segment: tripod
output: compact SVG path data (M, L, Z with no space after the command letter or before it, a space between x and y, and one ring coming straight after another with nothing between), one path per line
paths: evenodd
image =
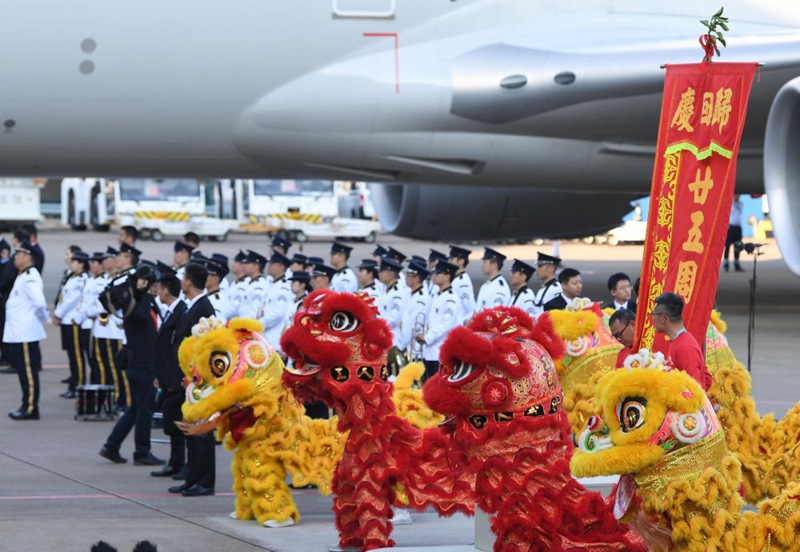
M755 329L755 301L757 281L757 260L758 256L762 255L761 248L764 244L755 244L749 243L743 245L742 249L753 255L753 270L752 277L749 282L749 311L748 332L747 355L747 371L751 372L751 364L754 351Z

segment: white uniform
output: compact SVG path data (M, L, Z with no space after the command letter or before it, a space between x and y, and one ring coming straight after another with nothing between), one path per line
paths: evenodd
M534 318L537 317L535 293L526 285L511 294L508 306L513 306L521 309Z
M403 310L409 296L408 292L400 289L396 283L389 287L378 303L381 317L389 323L393 334L393 345L399 348L402 341L400 327L403 317Z
M294 316L302 304L305 299L308 295L306 292L300 299L293 298L291 303L287 309L285 317L284 316L283 331L284 331L293 324Z
M97 339L107 339L125 341L125 334L122 325L122 319L114 314L109 314L102 305L99 298L110 282L112 278L106 273L100 277L96 283L100 291L91 302L86 305L84 311L89 318L94 320L92 330L92 336Z
M248 285L244 299L239 308L238 317L245 318L259 319L266 300L268 289L267 281L263 275L260 275L250 281Z
M562 289L560 284L556 278L554 278L542 285L540 289L536 293L535 305L536 311L536 316L544 312L544 305L561 294Z
M425 332L425 325L427 321L431 298L425 291L424 286L420 286L418 289L411 293L409 299L405 303L401 325L401 342L399 346L400 350L407 350L411 344L414 337L414 330L421 332ZM422 360L416 358L413 360Z
M475 313L484 309L507 305L510 298L510 290L508 284L502 275L498 274L483 284L479 291L477 299Z
M471 279L466 272L463 272L456 276L452 282L452 287L460 302L459 317L457 324L463 324L470 318L475 311L476 304L473 285ZM433 296L438 295L438 293Z
M231 285L227 278L221 278L219 284L219 288L222 293L223 296L225 296Z
M215 317L222 321L227 321L225 314L228 311L226 298L224 292L220 289L207 294L208 298L215 310Z
M291 290L291 283L286 280L285 275L274 280L268 291L265 303L260 318L260 320L264 327L263 335L267 342L276 350L280 352L280 339L284 325L286 313L290 306L294 295Z
M440 348L446 336L452 328L460 325L464 317L461 311L461 302L452 286L441 291L433 297L430 305L426 330L424 336L423 357L424 361L438 361Z
M173 267L176 273L176 277L180 280L182 281L185 274L186 269L186 265L184 265L179 267L177 266Z
M89 276L84 285L83 292L79 308L81 323L81 329L92 329L94 325L96 314L92 315L92 306L105 288L107 284L107 280L103 274L94 276Z
M82 314L79 310L87 277L88 276L84 273L70 275L61 290L53 315L60 319L62 325L80 324L82 321Z
M340 292L346 292L353 293L357 291L358 287L358 282L355 273L347 265L337 271L332 277L330 287L333 291Z
M250 280L250 278L245 276L232 283L226 294L226 302L225 306L227 310L223 314L225 319L228 320L239 317L239 310L245 299Z
M46 338L44 324L48 318L47 302L44 296L42 279L35 267L30 267L18 275L6 302L6 316L4 328L3 341L7 343L26 343L37 342Z
M378 305L382 296L386 293L382 291L378 286L379 282L382 286L385 291L385 286L381 282L376 281L358 290L374 298L376 306Z

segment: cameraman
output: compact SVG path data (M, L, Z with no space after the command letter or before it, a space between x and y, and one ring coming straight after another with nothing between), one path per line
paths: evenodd
M123 320L123 326L127 342L124 350L127 379L130 385L132 401L131 405L117 422L99 454L115 463L124 463L128 460L120 455L121 444L134 426L135 448L133 457L135 465L163 465L165 461L157 458L150 452L151 406L154 400L155 388L153 383L156 378L155 367L155 349L157 330L153 298L149 290L155 280L155 272L148 266L141 266L128 277L128 289L130 300L128 305L121 305L114 301L114 307L120 308L126 315ZM124 252L138 256L138 250ZM124 244L120 256L126 248Z

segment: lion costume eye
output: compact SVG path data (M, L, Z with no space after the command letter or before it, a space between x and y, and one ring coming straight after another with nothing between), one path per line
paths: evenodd
M351 332L355 330L359 327L359 321L352 313L345 311L337 311L330 317L329 327L332 331L341 332Z
M475 367L474 365L465 363L464 361L458 361L453 368L453 374L447 378L447 381L453 383L461 381L468 377L473 371Z
M627 398L620 403L619 409L618 413L622 432L625 433L632 431L642 426L645 422L645 417L647 401L643 398L636 397L634 398Z
M231 358L229 354L224 352L214 352L210 357L209 362L211 371L214 376L218 378L224 375L231 365Z

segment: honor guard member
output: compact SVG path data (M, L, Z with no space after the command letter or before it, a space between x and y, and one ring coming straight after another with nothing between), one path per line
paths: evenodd
M429 273L432 273L439 261L442 260L447 261L447 255L434 249L430 249L427 264L427 269ZM432 297L434 295L438 292L438 287L433 283L432 278L429 277L425 284L427 294Z
M388 250L384 247L378 244L377 244L372 253L373 260L375 261L376 266L380 266L381 258L388 253ZM376 287L382 295L386 291L383 283L378 280L376 282Z
M119 232L118 239L118 245L126 244L130 246L135 246L136 241L138 240L139 232L134 226L127 225L121 227Z
M422 345L413 339L415 335L424 332L428 316L430 297L426 292L424 284L430 274L424 263L412 261L406 269L406 282L411 291L409 299L404 306L400 333L402 341L399 348L405 352L409 361L422 361Z
M176 271L176 275L180 281L185 273L185 268L189 262L191 255L195 248L190 244L176 239L173 249L174 249L174 262L173 269Z
M13 261L18 273L6 303L6 317L3 336L4 342L9 344L10 364L16 369L22 390L22 401L19 409L8 414L14 420L39 420L38 402L40 390L39 381L39 371L41 367L41 356L39 341L46 338L44 323L48 319L47 302L44 295L42 278L34 266L38 256L35 250L28 241L23 241L16 250Z
M446 336L452 328L459 326L464 318L461 312L462 304L452 285L452 281L456 276L458 266L446 261L439 261L432 274L433 280L440 291L432 299L429 310L427 322L424 332L415 336L416 341L424 346L422 351L425 368L425 380L438 372L440 348Z
M362 263L358 265L358 278L360 286L359 291L366 294L375 299L377 306L379 298L383 295L376 285L383 282L376 281L378 274L378 266L373 259L362 259ZM380 286L385 289L384 285Z
M246 255L242 262L246 273L250 280L243 300L239 307L238 317L242 318L259 319L261 311L265 303L268 289L267 281L263 273L267 260L264 256L249 249Z
M582 290L582 279L579 271L571 268L564 268L558 276L559 283L562 289L558 296L544 304L544 311L564 309L571 303L573 299L580 297Z
M293 275L296 272L306 272L306 262L309 258L305 255L300 253L295 253L291 259L291 263L289 269ZM287 279L288 279L292 276L288 276Z
M290 258L277 251L270 258L267 271L274 281L269 287L260 320L264 328L263 335L267 343L281 354L280 339L286 314L292 302L293 296L290 283L286 277L286 272L291 262Z
M65 267L62 273L53 306L54 311L62 299L62 291L64 286L72 274L70 266L72 252L81 251L80 245L69 245L66 249L63 258ZM60 336L61 349L66 352L69 346L69 342L72 336L66 328L59 328ZM28 240L30 236L24 229L21 228L14 232L15 246L23 241ZM61 382L69 384L72 376L70 376L65 379ZM41 270L37 268L38 269L41 276Z
M336 271L331 281L331 288L333 291L354 293L358 288L358 283L354 272L346 265L353 248L338 242L333 242L330 255L330 261L331 265Z
M295 271L289 279L293 296L293 300L288 309L284 321L284 330L292 325L295 314L302 304L303 300L308 296L312 289L311 284L311 274L303 271Z
M214 316L220 320L227 321L225 315L228 311L226 303L226 296L220 288L220 282L224 281L225 277L228 273L228 269L227 265L223 265L210 258L201 257L192 260L191 262L199 264L207 270L208 274L206 282L206 294L215 311Z
M226 307L227 311L224 314L225 319L228 320L239 317L239 310L245 298L250 279L246 272L245 267L242 261L246 258L246 253L241 250L235 255L231 267L231 272L235 279L231 285L226 295Z
M395 248L390 246L387 250L386 257L392 259L401 265L401 268L407 257L407 256ZM404 270L401 270L397 284L399 289L406 292L410 295L410 290L405 283Z
M386 292L377 303L381 316L390 326L393 336L393 345L388 354L387 360L390 375L396 376L401 368L405 363L401 347L402 343L402 338L400 327L403 317L403 308L410 294L405 290L400 288L398 284L399 275L403 267L398 261L384 256L379 267L379 279L386 287Z
M222 297L227 300L227 293L230 288L230 284L227 278L227 274L230 273L229 260L227 256L219 253L213 253L209 259L218 265L224 267L225 271L225 275L220 278L219 285L219 289Z
M483 284L479 290L476 305L476 313L484 309L507 305L510 298L510 292L508 284L501 273L502 267L505 260L506 256L487 246L482 259L482 273L487 277L487 281Z
M117 363L117 358L124 344L125 338L122 319L107 310L100 299L100 295L104 294L116 271L117 261L116 257L119 252L109 246L103 256L102 265L103 273L97 285L105 284L100 293L87 308L87 315L93 320L92 335L92 352L99 367L100 379L108 384L113 384L115 391L116 406L122 408L131 402L130 391L127 380L121 368Z
M79 308L82 320L81 326L82 344L84 332L86 336L86 355L91 371L90 383L94 384L108 385L105 371L101 371L97 357L94 351L94 342L92 331L97 315L94 306L107 284L107 279L104 274L103 261L105 254L101 252L95 252L89 259L89 265L88 278L84 287L83 294Z
M452 282L452 286L461 303L459 324L464 324L475 311L476 304L473 284L471 279L465 270L469 262L470 250L457 246L451 245L448 258L448 262L456 265L458 270L455 277Z
M40 276L43 272L43 268L45 260L45 254L38 240L38 230L34 224L30 223L25 223L21 227L29 236L28 240L34 253L35 261L35 267L40 274Z
M537 267L536 274L541 283L541 287L536 293L536 300L535 304L536 310L536 317L544 311L544 305L559 295L561 291L561 286L556 277L556 271L561 262L561 258L538 252Z
M304 271L309 273L309 274L313 273L314 267L318 265L323 265L326 263L322 257L308 256L306 260L304 267Z
M288 257L288 252L292 245L292 242L285 238L279 235L272 236L271 245L271 251L273 254L276 252ZM292 275L291 266L286 270L285 276L287 279Z
M333 278L336 273L336 269L323 264L315 264L311 273L311 285L314 290L327 289L331 289L331 283Z
M510 285L512 289L512 293L508 305L519 308L535 319L536 315L535 294L527 285L536 268L515 258L510 273Z
M85 269L88 264L88 255L79 250L70 253L68 265L70 273L61 290L52 318L53 324L60 327L62 342L67 353L70 372L70 378L67 391L61 394L63 398L72 399L76 397L76 387L88 383L86 364L83 351L80 345L80 326L81 322L79 309L84 287L88 278Z

